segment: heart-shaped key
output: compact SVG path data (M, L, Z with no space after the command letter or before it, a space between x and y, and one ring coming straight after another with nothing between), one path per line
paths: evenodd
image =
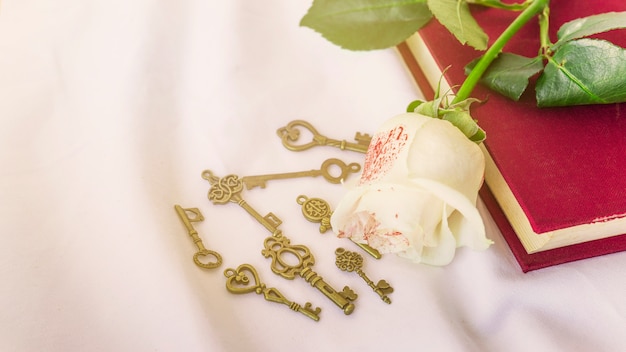
M225 275L227 278L226 287L229 292L236 294L243 294L253 292L260 294L262 291L262 286L257 272L254 267L248 264L241 264L236 270L231 268L225 270Z
M281 138L283 146L292 151L302 151L317 146L328 146L340 148L342 150L348 150L362 153L366 153L371 140L371 136L357 132L354 138L356 142L349 142L345 140L338 140L329 138L321 134L309 123L303 120L293 120L285 126L278 129L276 134ZM301 144L296 144L301 136L300 127L304 128L312 138L310 142Z
M269 301L286 305L293 310L303 314L316 321L319 321L319 314L322 308L317 308L313 309L312 305L309 301L303 306L286 299L278 289L274 288L267 288L265 284L260 281L259 276L255 268L249 264L242 264L236 269L229 268L225 270L224 274L227 278L226 287L229 292L236 294L242 294L254 292L257 294L263 294L264 298Z

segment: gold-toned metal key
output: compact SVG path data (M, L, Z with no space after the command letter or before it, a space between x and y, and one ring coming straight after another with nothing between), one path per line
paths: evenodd
M271 270L276 274L286 279L294 279L297 274L317 289L343 310L346 315L351 314L355 308L353 302L358 296L346 285L342 292L338 292L327 283L311 268L315 260L308 247L301 245L293 245L287 237L283 236L282 232L278 227L282 222L273 212L263 217L247 203L241 195L243 188L243 181L237 175L228 175L222 178L216 177L210 170L206 170L202 173L202 177L210 182L211 186L207 196L211 202L218 205L230 203L236 203L245 210L267 229L272 235L264 240L264 248L261 253L267 258L272 258Z
M236 269L229 268L225 270L224 274L227 278L226 287L229 292L236 294L242 294L254 292L257 294L263 294L264 298L268 301L286 305L294 311L301 313L315 321L319 321L320 317L321 308L317 308L313 309L312 305L309 301L303 306L286 299L278 289L274 288L267 288L265 284L260 281L259 276L255 268L249 264L242 264Z
M331 139L321 134L308 122L301 120L293 120L285 126L278 129L276 134L281 138L283 146L292 151L300 151L309 149L316 146L330 146L339 148L342 150L348 150L362 153L366 153L372 137L370 135L357 132L354 138L356 142L349 142L345 140L341 140ZM299 127L302 127L309 131L312 135L312 139L310 142L303 144L294 144L294 142L298 142L301 134Z
M328 202L320 198L309 198L305 195L301 195L296 198L297 203L301 205L302 212L304 217L311 222L320 223L319 232L324 233L331 228L330 219L332 215L332 211ZM382 256L378 250L364 243L352 242L376 259L380 259Z
M392 302L386 295L393 292L393 288L384 280L380 280L376 285L370 280L361 269L363 264L363 258L360 254L346 250L342 248L338 248L335 253L336 255L336 266L343 271L352 272L356 272L381 298L384 302L389 304Z
M360 171L361 166L357 163L347 164L340 160L335 158L331 158L323 162L320 168L312 170L306 171L282 173L271 174L252 176L245 176L241 178L241 180L248 190L257 187L265 188L267 181L272 180L308 177L315 177L322 176L329 182L335 184L340 183L347 178L350 173L355 173ZM334 169L339 169L341 173L337 176L335 176L331 173Z
M197 266L208 269L218 268L222 263L222 258L220 254L215 251L206 249L197 231L193 227L192 222L204 221L204 218L198 208L183 208L179 205L175 205L175 209L179 217L183 223L198 249L198 250L193 257L194 262ZM205 258L205 261L201 261L200 258ZM188 216L192 213L192 217Z
M301 206L302 214L309 222L320 223L319 230L320 233L324 233L331 228L330 219L332 212L329 203L320 198L309 198L304 195L299 195L295 201Z

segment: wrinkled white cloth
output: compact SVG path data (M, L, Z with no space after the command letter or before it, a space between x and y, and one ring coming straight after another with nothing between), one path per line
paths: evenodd
M209 168L217 175L250 175L315 169L331 156L348 162L362 162L364 155L322 146L296 153L284 149L275 131L294 119L307 120L328 137L351 140L356 132L373 133L382 121L400 112L418 95L396 51L349 52L331 45L314 32L297 24L310 3L283 1L199 1L5 0L0 6L0 140L0 351L304 351L345 350L390 351L616 351L625 347L626 305L624 301L626 254L620 253L522 274L480 200L478 205L494 245L484 252L460 249L448 267L420 266L390 255L378 261L364 254L364 271L374 283L384 278L394 289L388 306L355 274L337 270L333 258L337 246L360 252L350 241L318 232L318 225L303 219L297 196L320 197L335 205L346 190L319 177L267 182L267 187L244 191L244 199L263 216L271 212L282 220L280 230L295 243L308 245L315 256L314 269L337 291L348 285L359 294L354 312L348 316L302 278L287 281L272 273L261 251L269 232L236 204L214 205L207 200L208 183L200 174ZM226 291L224 270L244 263L255 265L262 281L295 302L322 308L319 323L255 294L234 295ZM220 268L209 270L195 266L192 257L197 249L174 210L174 204L201 210L205 220L192 223L207 247L220 252L224 261Z

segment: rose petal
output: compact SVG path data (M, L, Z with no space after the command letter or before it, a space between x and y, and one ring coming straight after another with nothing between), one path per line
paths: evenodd
M365 220L360 216L354 216L354 214L371 214L375 215L377 225L376 232L380 235L388 235L398 233L402 233L412 245L421 246L425 244L434 245L433 243L424 243L424 232L429 233L435 229L440 221L440 215L436 209L444 204L437 198L430 196L428 191L414 187L410 188L402 185L386 184L378 184L374 186L360 186L348 192L331 217L331 225L341 237L350 237L359 242L363 236L353 232L357 228L363 228ZM376 209L375 213L370 209Z
M410 181L416 185L416 186L430 190L434 194L444 202L450 205L450 207L458 211L468 222L471 227L479 237L485 238L485 230L482 218L474 203L464 196L462 193L443 184L438 182L426 179L417 178Z
M442 220L437 230L431 235L437 239L438 245L436 246L424 246L421 250L419 254L408 251L398 254L400 256L412 260L414 262L440 266L449 264L453 260L456 250L457 244L453 235L448 226L447 218L445 215L448 211L445 206L442 209Z

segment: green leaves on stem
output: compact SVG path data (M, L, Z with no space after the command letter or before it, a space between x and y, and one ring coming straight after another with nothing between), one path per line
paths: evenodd
M588 37L611 30L626 28L626 12L614 12L591 16L566 23L559 30L557 43L551 43L547 35L548 7L549 0L528 0L518 3L505 3L500 0L314 0L312 5L300 23L317 31L330 41L344 48L352 50L371 50L392 47L405 40L425 25L434 17L450 31L460 42L471 46L478 50L484 50L487 45L487 36L471 15L469 4L523 12L480 58L466 66L468 77L460 87L454 102L467 100L478 80L494 90L514 100L518 100L527 88L530 78L540 73L536 87L537 104L541 107L626 102L626 50L609 42ZM529 19L540 13L540 53L535 57L526 57L511 53L500 53L505 44Z
M469 98L471 93L476 85L481 79L492 63L500 54L505 45L527 22L538 14L542 14L544 28L547 28L547 15L549 11L548 5L550 0L531 0L528 5L500 35L488 49L482 57L476 61L467 77L457 92L455 101L460 101ZM543 37L540 39L543 41Z
M577 19L564 24L557 33L557 42L553 44L543 37L544 47L541 53L532 58L511 54L501 54L482 75L481 82L496 91L514 100L518 100L529 84L529 78L541 72L536 85L536 97L538 106L543 107L614 103L626 101L626 50L607 41L587 37L612 30L626 28L626 12L613 12ZM471 72L478 59L466 66L466 72Z

